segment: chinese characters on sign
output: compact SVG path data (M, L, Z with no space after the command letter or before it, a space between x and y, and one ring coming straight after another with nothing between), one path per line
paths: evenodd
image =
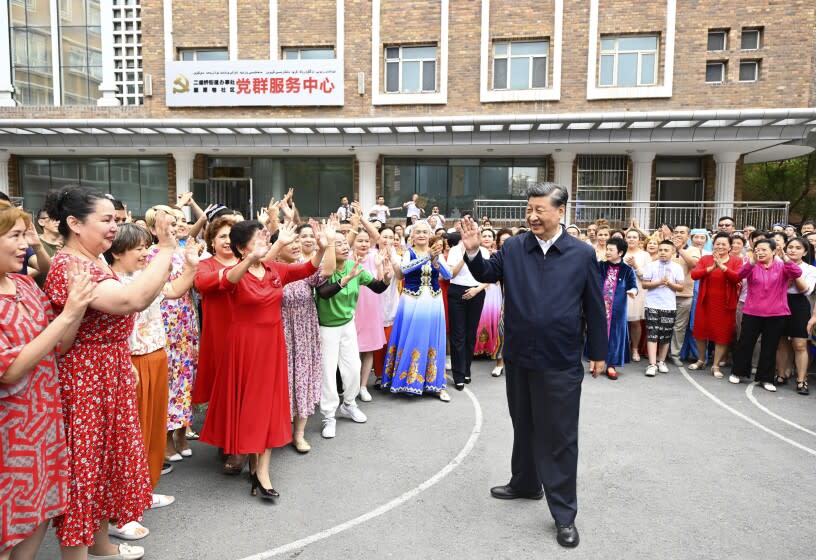
M211 61L203 62L181 61L167 61L166 66L166 99L168 107L245 106L343 106L342 60L306 60L246 61Z

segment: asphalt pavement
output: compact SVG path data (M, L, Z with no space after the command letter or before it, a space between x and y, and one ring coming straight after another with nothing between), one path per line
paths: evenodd
M373 393L374 401L360 404L370 420L364 425L338 419L336 439L321 439L319 413L310 420L306 433L313 451L301 456L289 447L272 452L272 483L282 496L275 504L251 497L247 478L222 476L216 449L193 441L194 456L176 464L174 472L163 477L157 491L177 496L173 506L146 512L144 523L151 535L134 543L144 546L149 560L260 560L264 558L317 559L517 559L550 558L591 559L812 559L816 556L811 525L816 502L816 395L798 396L790 384L771 394L756 386L713 379L709 371L687 372L670 365L670 373L647 379L642 362L624 367L619 381L587 376L583 385L578 482L580 547L571 551L559 548L554 539L555 529L544 501L501 501L490 498L489 487L508 482L512 435L504 391L504 378L491 378L492 361L474 363L474 379L466 392L451 391L453 402ZM37 558L58 559L58 547L51 531Z

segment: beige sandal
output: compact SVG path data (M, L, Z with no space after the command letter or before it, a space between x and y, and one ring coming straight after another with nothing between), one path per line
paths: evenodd
M698 361L693 364L689 365L687 369L695 371L697 370L701 370L705 369L706 365L706 362L697 360Z
M720 370L719 366L712 366L712 372L713 376L717 379L722 379L724 376L722 372Z

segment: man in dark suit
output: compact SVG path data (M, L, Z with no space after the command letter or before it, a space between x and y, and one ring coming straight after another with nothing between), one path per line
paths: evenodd
M480 236L477 224L469 217L462 221L462 240L466 253L465 260L474 278L483 283L502 282L504 287L505 338L504 355L508 404L514 432L514 439L511 463L512 477L507 485L491 488L492 497L503 499L540 499L545 495L557 528L557 542L564 547L578 546L579 536L574 522L577 511L576 484L578 447L578 424L581 388L584 373L581 361L585 325L591 373L595 377L604 370L607 353L607 330L604 304L598 279L599 269L594 250L587 244L566 234L562 226L568 195L564 187L551 183L540 183L527 189L526 219L530 230L507 240L488 261L479 254Z

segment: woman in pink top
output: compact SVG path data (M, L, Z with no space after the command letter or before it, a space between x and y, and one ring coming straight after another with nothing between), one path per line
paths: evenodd
M759 361L755 380L767 390L773 392L777 390L773 382L776 349L783 332L790 311L787 301L787 289L789 281L799 277L802 273L801 269L792 261L784 251L777 252L776 242L770 238L756 241L751 259L740 268L739 275L748 285L748 295L744 306L740 337L736 346L732 373L729 378L730 383L739 384L742 377L750 378L752 351L760 335L762 336Z

